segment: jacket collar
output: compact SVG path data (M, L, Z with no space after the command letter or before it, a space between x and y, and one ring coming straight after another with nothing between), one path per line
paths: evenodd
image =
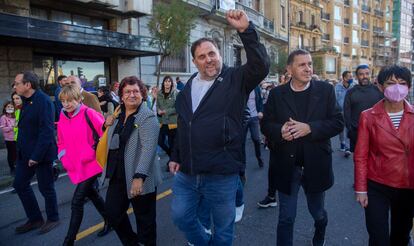
M199 104L199 105L194 113L193 112L192 108L191 89L193 80L197 75L198 77L198 72L194 74L190 80L186 83L188 84L182 92L185 98L188 109L192 116L193 117L195 117L202 107L205 102L209 97L212 93L217 85L218 84L223 81L223 77L226 72L229 68L225 65L223 65L223 66L220 73L214 81L213 85L211 86L202 99Z
M371 114L377 115L382 114L387 114L387 112L385 110L384 105L385 99L383 99L377 103L372 107ZM404 101L404 113L414 114L414 107L411 105L405 100Z
M74 118L77 114L78 115L81 110L82 109L86 107L81 103L80 103L75 110L72 116L70 117L69 118L69 113L62 108L62 112L60 113L64 113L62 114L68 119Z

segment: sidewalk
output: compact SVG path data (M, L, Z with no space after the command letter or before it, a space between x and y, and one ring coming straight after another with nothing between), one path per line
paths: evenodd
M5 188L10 187L13 181L13 177L10 175L10 171L7 160L7 150L6 148L2 148L1 150L0 148L0 190L2 190Z

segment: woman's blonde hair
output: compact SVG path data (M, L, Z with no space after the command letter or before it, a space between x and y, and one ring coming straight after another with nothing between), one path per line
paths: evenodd
M80 91L76 86L70 85L66 85L64 86L63 86L60 93L59 94L59 101L60 99L61 101L64 96L66 100L71 101L71 100L80 101L82 100L82 96Z

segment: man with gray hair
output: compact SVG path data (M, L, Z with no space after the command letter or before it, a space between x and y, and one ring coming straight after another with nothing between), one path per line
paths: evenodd
M98 98L93 94L89 92L88 92L82 88L80 79L76 76L72 75L68 77L67 78L63 83L63 85L67 85L71 84L77 87L81 92L82 98L82 103L86 105L88 107L93 109L98 112L100 112L102 113Z

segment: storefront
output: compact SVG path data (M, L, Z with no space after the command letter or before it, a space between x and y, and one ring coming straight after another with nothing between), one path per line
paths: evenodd
M57 77L61 75L76 75L81 79L83 87L89 91L96 91L99 86L104 86L112 84L110 73L110 64L109 59L99 58L87 58L63 56L50 55L38 54L34 54L33 59L33 66L35 73L39 76L41 88L50 95L52 95L57 85L55 83Z

